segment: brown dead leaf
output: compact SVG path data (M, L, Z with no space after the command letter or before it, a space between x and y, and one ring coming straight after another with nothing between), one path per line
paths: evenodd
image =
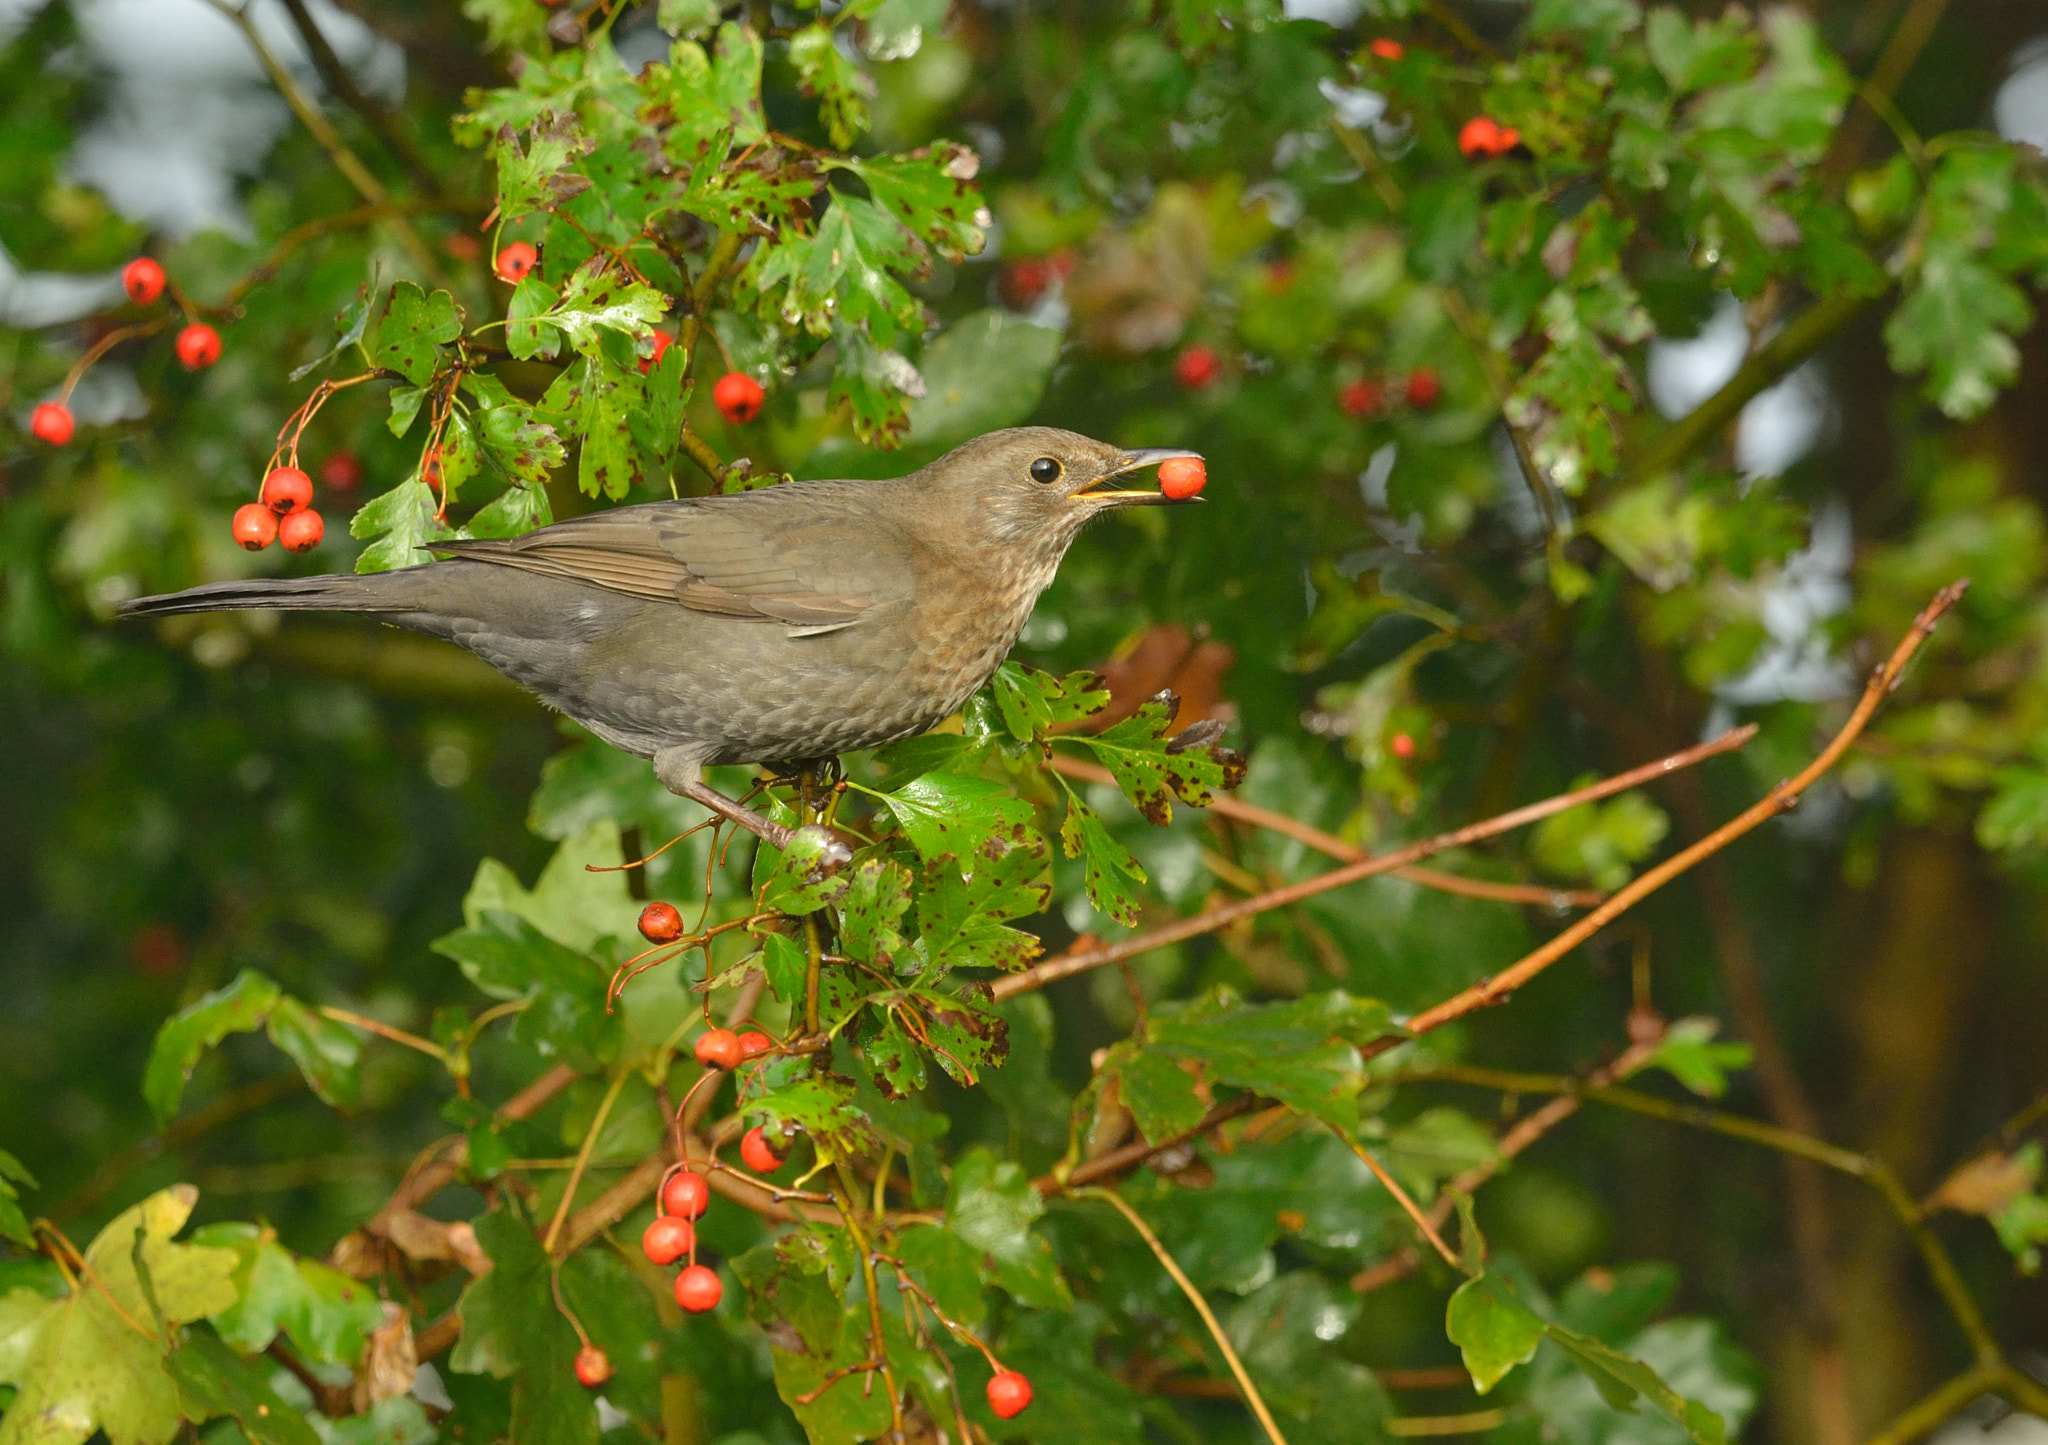
M1930 1198L1930 1208L1944 1208L1986 1217L1994 1216L2013 1200L2033 1187L2039 1170L2021 1159L2002 1152L1992 1152L1965 1162L1948 1176Z

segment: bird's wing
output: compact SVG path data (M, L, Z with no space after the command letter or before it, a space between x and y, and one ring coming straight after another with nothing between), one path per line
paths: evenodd
M868 526L851 542L837 525L857 518L833 496L774 496L779 489L730 497L619 508L572 519L514 538L434 543L433 551L571 580L717 615L785 624L793 635L815 635L853 625L876 606L908 595L909 561L900 539Z

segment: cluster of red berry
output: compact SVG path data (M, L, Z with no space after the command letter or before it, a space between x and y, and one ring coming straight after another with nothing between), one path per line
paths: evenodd
M296 553L308 552L319 544L325 531L322 516L310 507L313 491L311 476L294 466L273 467L262 484L259 501L238 507L232 521L232 535L245 550L261 551L276 539L286 550Z
M1062 248L1044 257L1021 257L1008 262L999 277L999 288L1006 303L1015 310L1029 310L1054 283L1063 283L1072 272L1077 258L1072 248Z
M732 371L721 376L713 386L713 402L726 421L734 425L745 425L756 419L765 403L766 391L756 379L742 372ZM493 267L499 279L515 285L525 278L539 262L539 251L533 244L525 241L514 241L499 249ZM653 353L639 362L643 375L660 363L675 337L656 330L652 335Z
M660 1268L688 1259L672 1286L678 1306L692 1314L714 1310L722 1298L723 1282L716 1270L696 1262L696 1223L708 1209L711 1188L705 1175L679 1164L666 1175L658 1192L659 1211L642 1235L643 1254ZM765 1033L713 1027L700 1035L692 1048L697 1061L710 1070L728 1072L774 1051L775 1042ZM1033 1393L1028 1379L1019 1372L997 1368L985 1391L991 1411L1003 1419L1012 1418L1029 1405ZM665 944L681 939L686 928L677 907L657 900L642 908L638 929L650 943ZM787 1156L778 1153L761 1125L748 1129L739 1146L742 1160L755 1174L773 1174L784 1166ZM610 1364L602 1351L586 1343L575 1362L576 1377L588 1387L610 1378Z
M76 420L67 402L81 372L111 342L125 336L156 330L160 322L118 331L94 349L67 380L57 400L38 404L31 412L30 431L36 439L52 447L66 446L75 434ZM223 346L218 332L207 323L192 321L178 332L174 348L181 364L189 371L204 370L219 361ZM152 258L142 257L131 261L122 270L122 284L131 301L140 307L154 304L163 296L169 280L162 266Z
M1394 392L1387 379L1361 378L1340 387L1338 394L1339 407L1349 416L1364 418L1381 414L1389 409ZM1398 399L1415 410L1429 410L1441 398L1442 386L1440 376L1433 367L1423 366L1411 372L1398 383Z
M1490 117L1479 115L1466 122L1459 132L1458 143L1460 151L1468 159L1496 158L1506 155L1517 147L1521 140L1518 130L1512 127L1504 127Z

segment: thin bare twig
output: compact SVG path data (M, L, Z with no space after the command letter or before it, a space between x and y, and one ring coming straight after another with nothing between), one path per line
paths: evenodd
M1112 1190L1092 1187L1071 1191L1075 1196L1101 1200L1116 1209L1143 1239L1200 1316L1224 1358L1248 1405L1274 1445L1287 1445L1285 1438L1204 1296L1183 1271L1157 1236L1133 1207Z
M1455 1269L1461 1267L1460 1259L1441 1237L1436 1227L1394 1177L1371 1153L1355 1140L1345 1138L1346 1143L1408 1215L1421 1234L1443 1259Z
M1607 897L1605 892L1513 884L1471 878L1418 866L1394 869L1394 876L1442 891L1489 900L1556 908L1595 906ZM1287 836L1340 861L1358 862L1371 855L1340 838L1281 813L1220 794L1205 807L1205 811ZM1049 766L1053 771L1078 781L1114 785L1114 776L1107 768L1062 754L1055 754Z
M1593 784L1347 866L1310 879L1198 914L1114 945L1070 953L993 982L992 991L997 1001L1039 988L1051 982L1226 927L1235 922L1368 878L1400 869L1432 855L1498 835L1568 809L1630 789L1706 759L1739 748L1755 735L1755 725L1746 725L1708 742Z
M543 1251L552 1253L567 1218L598 1138L621 1091L630 1071L621 1067L616 1073L600 1103L587 1130L558 1204L542 1242Z

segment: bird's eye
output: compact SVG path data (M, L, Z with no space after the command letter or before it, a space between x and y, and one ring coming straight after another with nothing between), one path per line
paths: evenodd
M1050 457L1037 458L1030 466L1029 473L1034 482L1049 485L1059 480L1063 473L1062 463Z

